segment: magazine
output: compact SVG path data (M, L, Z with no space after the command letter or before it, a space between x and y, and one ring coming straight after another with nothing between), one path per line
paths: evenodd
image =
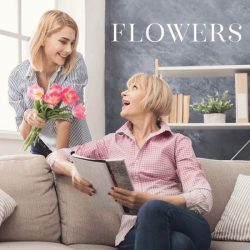
M93 185L96 190L96 194L93 195L90 200L91 200L96 208L100 208L103 210L114 211L114 213L123 214L136 214L136 211L120 205L119 203L114 200L114 198L108 195L108 192L112 191L112 186L120 187L131 191L134 190L132 183L128 174L124 159L109 159L103 160L87 158L76 154L72 154L74 164L77 170L82 177L87 180Z

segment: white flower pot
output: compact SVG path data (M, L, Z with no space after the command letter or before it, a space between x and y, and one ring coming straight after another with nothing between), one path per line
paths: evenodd
M204 114L204 123L225 123L226 121L226 115L223 113L212 113L210 114Z

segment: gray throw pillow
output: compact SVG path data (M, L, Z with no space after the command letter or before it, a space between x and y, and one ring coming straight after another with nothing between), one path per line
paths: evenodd
M212 238L216 240L223 240L246 241L250 241L250 176L243 175L239 175L236 182L234 189L222 215L212 234Z
M17 204L16 204L15 200L1 189L0 190L0 226L13 212Z

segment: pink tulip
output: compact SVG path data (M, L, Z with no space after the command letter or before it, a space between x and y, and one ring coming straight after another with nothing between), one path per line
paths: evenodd
M59 84L55 84L57 83L53 84L49 89L48 92L56 92L61 94L62 92L62 86Z
M61 101L61 94L56 92L50 92L52 93L48 93L43 96L43 98L44 102L50 105L55 106Z
M44 95L43 99L47 104L55 106L62 100L62 87L58 84L53 84L48 90L46 94Z
M30 97L33 101L37 100L41 100L43 97L44 93L44 89L37 84L35 84L29 87L28 88L27 93L28 97Z
M83 104L81 103L79 104L78 104L72 108L72 112L73 116L79 119L84 119L86 116L85 112L85 108Z
M71 105L75 103L79 98L79 96L78 96L76 91L75 90L72 86L69 86L65 88L62 91L62 98L63 100L67 105Z

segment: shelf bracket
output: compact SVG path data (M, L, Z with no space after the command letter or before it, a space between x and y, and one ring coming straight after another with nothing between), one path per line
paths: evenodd
M159 59L155 59L155 76L159 77L159 71L160 63Z

